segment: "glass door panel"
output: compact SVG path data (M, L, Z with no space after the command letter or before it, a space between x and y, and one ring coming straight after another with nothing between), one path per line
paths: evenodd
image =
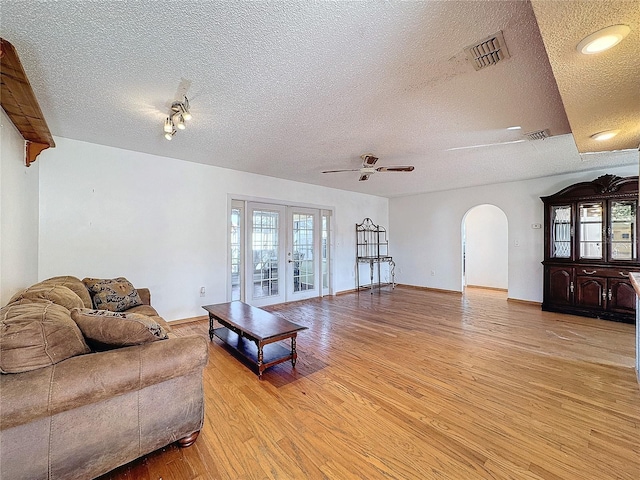
M294 293L299 291L313 289L315 284L314 261L314 216L305 214L293 213L293 269Z
M250 250L247 260L248 265L246 287L246 294L250 299L249 304L256 306L262 306L277 303L285 302L285 289L283 284L285 267L284 259L283 228L283 220L286 216L284 207L273 205L262 205L249 203L249 218L251 223Z
M242 284L243 277L242 270L242 237L243 233L242 228L242 206L233 205L231 209L230 223L230 240L231 276L231 301L243 299Z
M611 201L610 210L609 228L610 250L610 260L637 260L636 241L636 209L637 203L633 200L622 200L620 201Z
M331 215L330 211L322 210L321 247L321 265L322 287L322 292L324 296L330 293L329 277L330 271L330 235Z
M571 232L572 228L571 221L571 205L564 205L562 206L553 206L551 215L552 223L551 235L552 239L551 252L551 257L556 258L571 258Z
M319 247L318 234L320 230L318 220L320 211L313 209L290 207L290 228L289 235L290 247L287 255L289 278L288 286L289 300L308 298L318 296L319 291L318 282L320 277L318 273L319 261Z
M582 259L603 259L602 247L603 237L603 202L579 203L578 212L579 236L579 257Z

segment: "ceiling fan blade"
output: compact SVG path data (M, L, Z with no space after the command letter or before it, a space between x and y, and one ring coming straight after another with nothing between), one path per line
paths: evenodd
M376 171L381 172L409 172L413 171L415 167L413 166L394 166L384 167L385 166L376 168Z
M378 158L371 154L362 154L361 157L363 161L363 167L372 167L378 160Z
M345 172L349 172L360 171L360 169L341 169L339 170L335 170L323 171L320 173L334 173Z
M359 181L365 181L369 179L370 175L371 174L362 174L359 179Z

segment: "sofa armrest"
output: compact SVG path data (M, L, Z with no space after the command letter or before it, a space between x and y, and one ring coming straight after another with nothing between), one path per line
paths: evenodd
M26 423L36 419L100 401L106 398L137 390L174 378L203 370L208 360L208 343L203 336L192 335L107 351L76 356L49 367L18 374L0 375L0 425L2 430Z
M140 289L136 289L141 299L143 305L151 305L151 299L150 290L147 288L138 288Z

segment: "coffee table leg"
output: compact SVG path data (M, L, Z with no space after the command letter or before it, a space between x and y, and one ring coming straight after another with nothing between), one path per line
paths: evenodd
M209 331L210 341L214 340L213 339L214 333L213 321L214 323L213 317L210 313L209 315Z
M261 342L257 342L258 352L257 364L258 370L258 376L261 381L262 379L262 374L264 370L263 365L263 346Z
M291 362L292 360L292 366L295 367L297 359L296 342L296 335L294 334L291 338L291 353L292 357Z

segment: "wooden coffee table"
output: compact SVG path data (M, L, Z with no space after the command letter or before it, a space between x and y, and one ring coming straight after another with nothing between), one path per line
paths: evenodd
M237 301L233 302L202 306L209 314L209 331L210 341L215 336L219 338L249 362L257 367L258 377L262 380L262 374L264 370L274 365L290 360L294 368L297 360L296 343L297 332L308 328L289 321L259 308ZM291 338L291 346L290 350L275 342ZM214 320L223 326L214 329Z

